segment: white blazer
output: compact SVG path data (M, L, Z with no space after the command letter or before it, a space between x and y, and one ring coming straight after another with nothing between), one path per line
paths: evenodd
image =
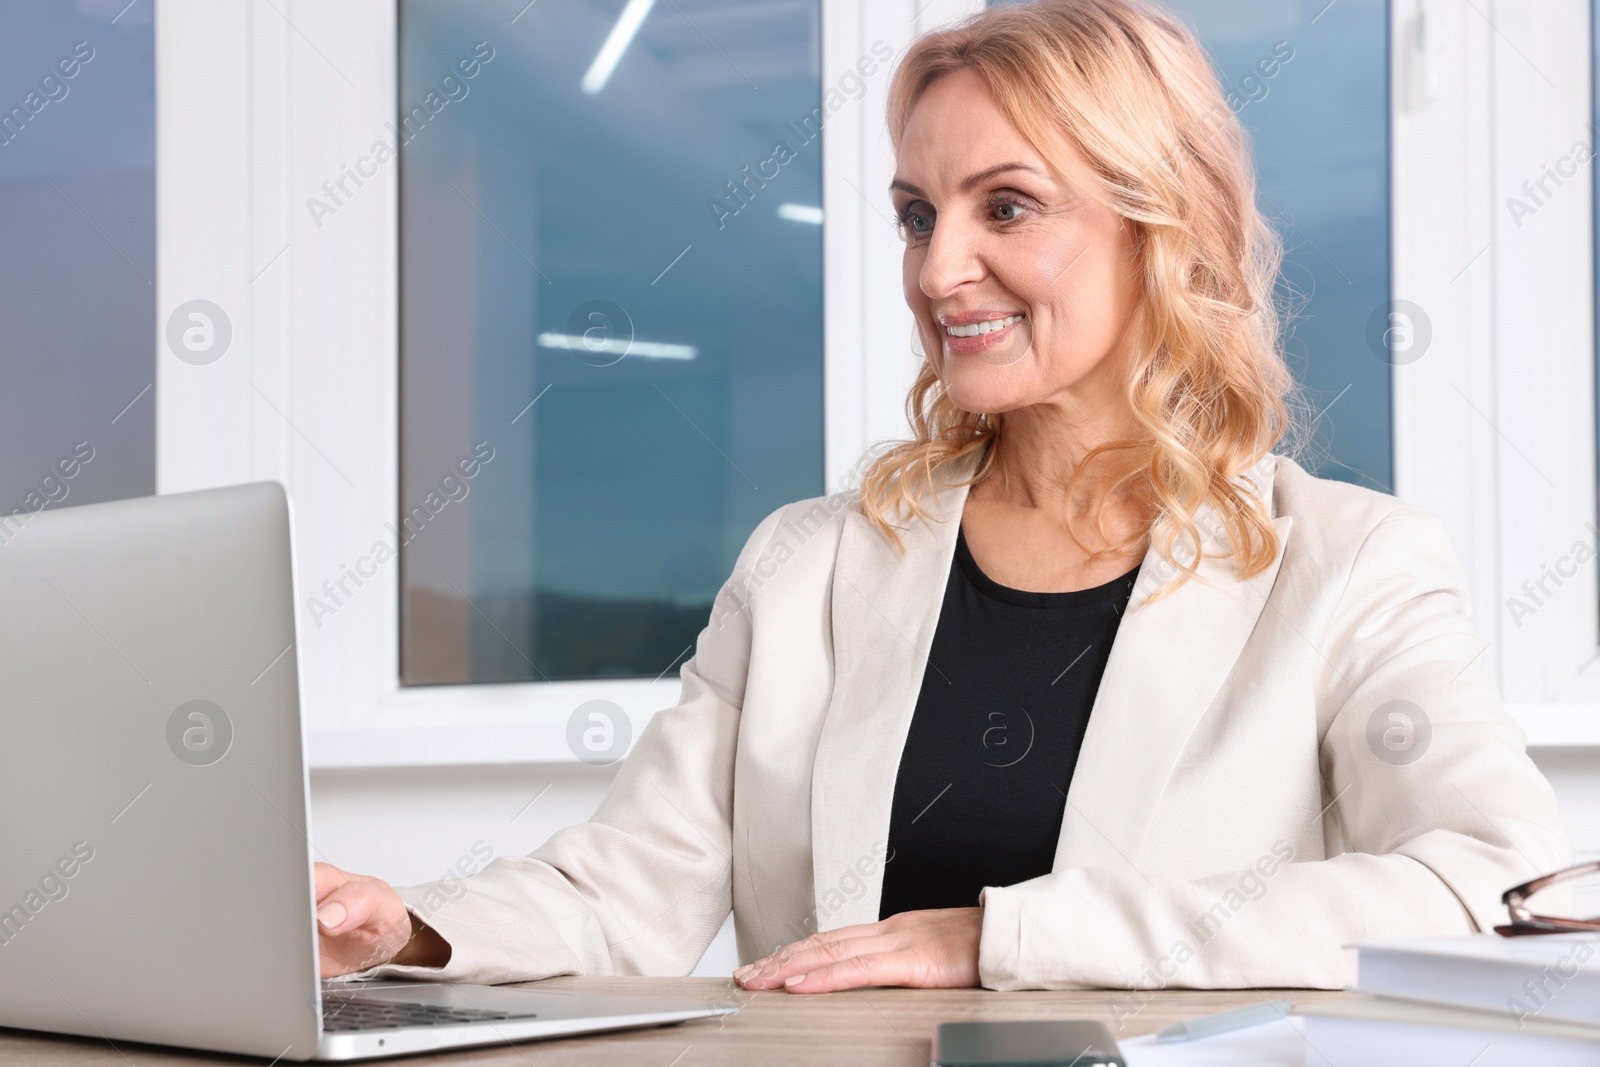
M1373 491L1311 476L1290 459L1267 455L1245 478L1269 502L1281 549L1269 570L1245 582L1211 554L1223 545L1214 512L1202 510L1206 579L1147 602L1173 569L1151 549L1118 629L1073 776L1052 874L984 891L979 976L987 988L1339 987L1355 977L1349 943L1374 938L1471 933L1505 920L1502 890L1572 859L1551 789L1524 752L1524 732L1505 714L1471 621L1463 575L1441 524L1426 511ZM353 977L400 975L497 983L563 974L689 973L732 909L742 962L814 932L877 920L896 773L935 631L966 493L946 488L930 499L937 523L907 522L903 558L840 494L793 503L766 517L748 540L682 675L681 701L649 722L592 821L562 830L529 856L497 859L465 881L402 888L403 899L454 946L445 969L381 966ZM967 456L952 481L974 469Z

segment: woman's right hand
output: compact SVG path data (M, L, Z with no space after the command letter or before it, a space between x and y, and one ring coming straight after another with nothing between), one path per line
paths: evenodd
M411 914L394 888L380 879L347 873L327 863L315 863L316 921L318 932L320 977L329 978L366 969L384 963L436 967L443 967L451 956L450 946L438 933Z

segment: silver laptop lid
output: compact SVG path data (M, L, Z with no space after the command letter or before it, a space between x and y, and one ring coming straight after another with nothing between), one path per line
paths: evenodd
M260 484L47 511L23 518L0 516L0 1025L295 1059L315 1054L319 1025L307 792L298 697L288 503L280 485Z

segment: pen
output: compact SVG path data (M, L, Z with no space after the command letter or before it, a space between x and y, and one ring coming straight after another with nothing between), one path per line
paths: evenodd
M1271 1022L1286 1015L1293 1005L1288 1000L1276 1000L1257 1005L1177 1023L1159 1032L1154 1039L1157 1043L1181 1042Z

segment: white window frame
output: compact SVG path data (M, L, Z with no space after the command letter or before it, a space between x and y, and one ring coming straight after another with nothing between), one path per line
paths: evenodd
M1428 354L1393 371L1395 491L1444 520L1466 571L1486 652L1510 707L1537 746L1600 745L1600 637L1592 560L1518 628L1506 602L1595 523L1591 206L1588 165L1517 227L1504 201L1590 128L1589 12L1587 0L1393 0L1391 66L1393 295L1426 308L1433 334ZM319 229L304 201L369 146L393 117L396 79L395 5L377 0L335 5L305 0L164 0L158 9L158 304L162 319L186 299L212 299L230 316L234 336L227 356L204 368L181 362L162 346L158 360L157 488L163 493L264 479L282 480L294 498L300 598L364 553L398 511L397 167L390 163ZM398 685L398 567L388 564L320 629L301 611L300 665L310 759L316 768L569 761L565 724L576 705L601 696L626 708L637 729L678 698L678 679L408 687ZM880 70L863 97L824 125L825 475L834 487L870 443L905 433L903 398L916 364L908 351L912 324L900 293L899 249L885 218L891 161L882 119L888 77ZM982 8L981 0L823 0L823 86L831 85L880 39L899 52L919 32Z
M166 493L266 479L282 481L293 497L300 633L298 653L310 764L321 768L570 761L565 725L573 709L589 699L611 699L628 711L636 735L653 713L677 702L679 679L400 687L398 565L389 562L319 627L304 608L306 597L364 555L398 513L398 226L396 164L388 163L318 227L305 202L380 138L394 117L397 79L396 8L392 0L330 5L310 0L163 0L157 13L158 143L158 306L162 320L187 299L211 299L230 317L233 335L228 353L207 367L184 363L158 342L157 491ZM908 347L913 324L900 292L899 244L887 219L891 159L882 120L889 68L879 68L864 97L831 115L824 126L825 475L834 487L870 442L906 433L902 403L916 366ZM921 31L981 8L981 0L823 0L823 86L832 86L881 40L899 53ZM903 351L904 360L865 357Z
M1592 216L1592 164L1583 164L1529 214L1512 214L1508 199L1525 196L1521 184L1561 161L1579 138L1593 146L1588 0L1477 0L1395 0L1392 10L1394 294L1426 309L1434 337L1424 356L1393 371L1396 494L1433 510L1450 530L1470 584L1476 622L1508 706L1536 747L1600 745L1600 626L1597 620L1596 565L1592 560L1549 592L1533 615L1511 613L1510 598L1527 598L1520 587L1583 540L1593 547L1596 516Z

